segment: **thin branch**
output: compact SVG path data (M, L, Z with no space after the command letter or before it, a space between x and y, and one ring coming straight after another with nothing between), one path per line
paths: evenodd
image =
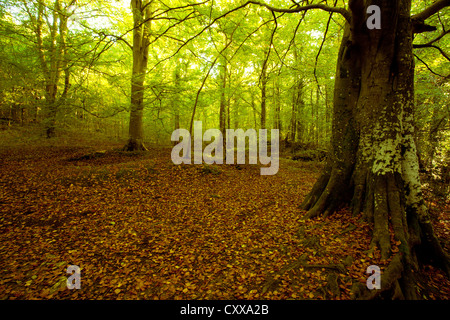
M450 33L450 30L445 30L447 31L443 31L439 36L432 40L424 44L415 44L414 47L417 48L429 47L429 46L438 41L442 38L447 34Z
M247 35L235 51L232 55L229 60L231 61L248 39L258 31L265 25L273 21L274 20L269 20L265 22L257 27L257 28Z
M166 35L171 29L186 21L197 18L198 17L197 15L193 16L194 12L192 12L187 15L187 16L173 24L168 27L161 33L156 36L155 37L152 41L150 41L148 45L150 45L154 43L162 37L171 37ZM182 42L182 40L178 40L181 42Z
M413 48L433 48L438 50L444 57L445 58L449 61L450 61L450 57L444 50L439 47L435 45L414 45Z
M183 6L170 8L169 6L167 10L165 10L160 12L156 14L157 10L155 11L153 15L152 15L146 19L143 20L140 24L135 26L131 29L126 32L127 33L128 33L148 22L151 20L154 20L163 19L158 17L163 15L171 11L184 9L201 5L209 2L211 0L206 0L206 1L198 3L194 3ZM182 19L179 21L182 22L186 19L186 17Z
M272 11L272 14L274 18L272 21L274 21L275 24L271 34L269 46L265 59L263 62L261 70L261 73L259 77L258 83L260 83L265 71L265 70L267 67L268 60L270 56L272 45L273 47L273 42L274 36L276 32L278 25L277 18L275 15L274 11Z
M201 85L197 92L195 101L191 118L189 131L192 136L192 131L193 123L198 102L199 96L212 70L220 56L222 56L223 52L229 47L232 42L233 41L229 41L224 47L218 54L215 59L212 63L206 75L203 80Z
M428 70L432 73L440 77L445 78L447 77L442 75L441 75L435 72L429 67L427 63L420 58L415 54L414 55L419 61L423 63Z
M129 110L125 107L123 107L120 109L118 108L110 114L108 115L100 115L96 113L89 111L85 105L85 99L83 99L81 105L79 104L68 103L68 105L70 105L76 108L80 109L97 118L101 119L105 119L113 117L120 113Z
M168 31L173 28L179 24L191 19L195 18L198 16L190 17L195 12L190 12L188 15L181 19L172 18L164 17L158 17L171 11L184 9L201 5L206 3L211 0L206 0L206 1L198 3L189 4L184 6L169 8L144 20L139 24L128 30L126 32L119 36L112 34L107 34L101 31L99 33L97 30L79 22L78 23L85 28L90 30L100 35L111 37L116 38L114 39L124 42L132 51L133 46L124 38L127 34L140 27L146 23L151 20L177 20L177 23L170 26L160 34L152 41L148 43L150 45L156 41L163 36L165 36ZM146 4L142 10L144 10L152 1Z
M158 61L149 71L150 72L154 70L158 65L170 59L176 55L186 46L192 41L199 37L202 34L215 23L219 20L236 11L246 6L242 5L235 8L221 15L210 21L210 23L203 28L196 34L187 40L183 42L183 44L179 46L175 52L171 55L165 58Z
M180 46L177 49L173 54L159 61L153 67L150 71L157 67L161 63L170 59L176 55L189 43L194 40L202 34L215 23L219 20L235 12L252 4L264 7L273 12L290 13L294 13L301 12L314 9L320 9L329 12L333 12L341 14L349 23L351 19L351 13L344 8L334 7L330 7L326 5L322 4L311 4L303 6L297 6L293 8L276 8L259 1L251 1L246 2L243 4L232 9L213 19L202 29L196 34L187 40Z
M320 85L317 76L317 72L316 74L317 69L318 59L325 43L329 28L333 13L330 13L327 23L323 38L319 49L315 58L314 72L314 76L318 87L319 93L321 93ZM337 0L335 3L336 4Z
M290 41L289 45L283 58L283 61L286 56L288 51L289 51L291 47L294 43L296 35L300 26L300 25L304 19L306 14L306 12L303 12L303 14L295 28L294 33L293 31L293 36Z

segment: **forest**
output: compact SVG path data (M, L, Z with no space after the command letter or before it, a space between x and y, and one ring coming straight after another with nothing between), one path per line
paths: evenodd
M0 300L449 300L450 287L450 0L264 0L0 0Z

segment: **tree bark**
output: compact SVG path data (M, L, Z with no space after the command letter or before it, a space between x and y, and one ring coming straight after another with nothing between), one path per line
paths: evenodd
M267 75L267 70L268 58L263 61L263 62L260 81L261 81L261 112L260 117L261 125L261 129L265 129L266 127L266 104L267 96L266 94L268 78ZM268 53L266 51L265 55L267 56Z
M36 26L35 30L37 51L45 81L45 116L44 123L47 137L50 138L55 135L56 115L57 113L56 98L59 75L57 56L56 38L57 34L58 20L59 1L55 1L55 7L53 13L53 22L50 28L50 46L47 51L48 57L46 55L46 51L44 47L43 34L43 26L44 6L41 2L38 4L36 21L34 17L29 10L30 17L33 22L35 20Z
M174 72L174 80L175 90L174 97L172 100L172 106L174 114L174 130L180 129L180 67L181 66L177 65ZM173 141L173 145L175 145L179 142Z
M292 139L291 137L292 142L298 141L303 141L303 123L301 122L302 116L304 109L305 104L303 99L304 87L304 81L300 76L296 82L294 90L293 103L292 111L291 126L291 131Z
M223 136L225 137L227 114L227 104L226 97L227 75L227 66L226 59L222 58L220 75L221 81L222 81L220 89L220 94L221 94L220 98L219 119L219 126Z
M394 234L394 241L400 242L400 252L383 275L382 289L365 297L373 297L387 290L396 292L395 296L410 299L416 298L411 271L417 268L421 252L430 251L448 274L450 270L448 255L444 252L435 235L422 197L416 148L413 137L414 101L414 63L412 51L413 26L410 14L411 0L392 1L384 0L376 3L382 9L380 30L369 30L365 23L367 1L355 0L350 2L351 24L347 23L340 48L336 72L331 147L330 156L323 172L301 206L308 211L306 217L332 214L338 207L350 204L353 214L364 213L364 217L374 225L371 249L379 247L383 259L392 256L390 228Z
M275 109L274 112L275 112L274 121L274 129L276 129L280 130L280 137L281 135L282 128L281 119L281 103L280 90L279 83L274 81L273 88L273 97Z
M147 0L131 0L131 5L133 13L134 28L133 31L133 65L131 81L131 100L130 109L129 132L129 138L127 143L123 149L127 151L148 150L144 143L143 118L144 103L145 81L148 62L149 43L151 22L151 3Z

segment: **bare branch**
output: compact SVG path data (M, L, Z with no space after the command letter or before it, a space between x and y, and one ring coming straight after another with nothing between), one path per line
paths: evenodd
M223 18L252 4L264 7L273 12L288 13L292 13L303 12L314 9L320 9L328 12L341 14L349 23L351 19L351 13L343 8L336 7L332 7L322 4L308 4L304 6L299 6L297 3L295 7L287 8L276 8L269 5L263 2L250 0L232 9L213 19L211 19L209 23L196 34L181 44L173 54L163 59L156 63L150 71L157 67L161 63L170 59L180 52L189 43L197 38L218 21Z
M330 13L327 23L323 38L319 49L316 56L315 60L314 71L314 75L316 82L318 86L319 93L321 93L321 91L319 83L316 72L317 70L317 66L319 57L324 45L328 33L329 27L332 17L333 13Z
M446 78L446 76L441 75L432 70L425 61L424 61L415 54L413 55L422 63L423 63L428 70L435 75L440 76L438 77Z
M416 44L415 43L414 48L418 48L429 47L434 43L438 41L442 38L447 34L450 33L450 30L446 30L448 31L443 31L439 36L432 40L424 44Z
M320 9L328 12L337 13L341 14L349 23L352 17L351 16L350 12L343 8L335 7L331 7L320 3L318 4L311 4L303 6L296 5L295 7L291 8L276 8L269 5L265 3L258 1L252 1L252 0L245 3L243 7L247 6L249 4L253 4L265 7L269 10L274 12L295 13L309 10L314 9ZM450 0L443 0L446 1L450 1Z
M197 92L195 101L194 105L190 122L190 127L189 132L192 134L193 123L198 103L199 96L212 70L220 56L222 56L223 52L231 45L232 41L228 41L228 42L224 47L218 54L215 59L212 63L206 75L203 80L201 85Z
M438 50L444 57L445 58L450 61L450 58L448 54L443 50L439 47L435 45L431 44L427 45L413 45L413 48L433 48Z
M267 67L268 60L270 56L272 47L273 47L273 42L274 36L278 27L277 17L275 15L274 11L272 11L272 15L274 18L274 19L270 21L274 21L274 27L271 34L270 39L269 47L267 51L267 53L262 65L261 72L258 82L260 83L265 71L264 71Z
M84 100L83 98L81 106L78 102L77 104L69 103L67 104L79 109L80 109L93 116L100 119L105 119L113 117L122 112L127 112L128 110L126 107L122 106L120 107L122 108L116 108L111 114L107 115L102 115L89 111L85 104L85 98Z

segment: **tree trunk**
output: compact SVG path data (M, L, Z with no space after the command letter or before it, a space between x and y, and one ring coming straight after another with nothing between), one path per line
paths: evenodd
M255 95L253 91L253 89L250 94L251 94L251 107L253 111L254 128L257 128L257 111L255 105Z
M275 107L274 125L274 129L276 129L280 130L280 137L281 135L281 108L281 103L280 90L279 83L274 81L273 94L273 99Z
M412 24L410 14L411 0L392 1L384 0L380 6L382 29L370 31L365 24L365 1L350 1L352 16L352 25L347 24L340 48L336 73L331 146L330 156L322 174L301 206L308 211L306 217L331 214L339 207L349 204L354 214L364 213L364 217L374 225L371 249L379 247L383 259L392 256L390 230L394 232L394 241L400 242L400 251L382 275L382 290L375 290L366 296L372 298L384 291L397 288L395 296L410 299L416 298L412 277L412 270L416 269L420 252L427 248L449 274L449 260L434 234L422 196L419 178L419 168L413 136L414 84L414 63L412 51Z
M54 3L52 22L48 24L49 29L48 31L49 35L48 39L49 47L45 47L43 34L48 33L44 29L44 16L47 16L45 12L45 6L41 1L37 5L37 16L35 16L27 9L30 19L35 25L36 49L45 83L45 104L44 115L45 113L44 124L47 137L50 138L55 135L56 119L58 108L63 102L67 95L70 85L70 73L67 62L67 52L66 45L68 30L67 23L71 14L66 9L62 7L60 1L56 0ZM58 100L58 87L60 76L62 69L64 72L64 89Z
M297 91L298 90L294 89L292 105L291 118L290 128L289 133L290 133L289 140L293 143L294 143L296 139L297 123L297 111L298 107L296 101Z
M151 18L151 4L149 1L135 0L131 0L131 4L133 12L134 27L133 32L133 65L131 83L131 101L130 110L129 133L129 138L127 143L124 148L125 151L148 150L144 144L143 120L145 81L148 62L148 58Z
M226 107L227 107L226 97L227 75L227 66L226 61L223 57L221 65L221 71L220 76L222 81L220 91L221 95L220 99L219 118L219 126L223 136L225 137L227 115L227 111Z
M58 9L56 6L53 16L53 23L50 29L50 41L49 58L46 57L43 41L43 27L44 5L39 2L36 22L36 26L35 30L37 51L45 81L45 116L44 123L47 137L49 138L53 137L55 133L56 115L56 101L57 83L59 74L57 68L58 67L56 59L56 38L58 17L56 10ZM30 13L30 18L34 21L34 18ZM58 6L59 2L57 0L56 5Z
M314 110L314 129L315 127L314 136L314 143L315 147L318 147L319 145L319 136L321 132L320 128L319 109L319 100L320 90L318 87L316 90L316 98L315 102L313 106Z
M303 125L301 121L304 108L303 91L304 93L304 80L299 77L296 82L294 90L293 103L292 113L291 126L292 142L295 142L297 140L302 141L303 139L302 129Z
M268 59L265 59L262 66L261 77L261 115L260 113L261 121L261 129L265 129L266 127L266 102L267 98L266 93L267 84L268 80L267 75L267 67ZM267 55L267 53L264 54Z
M325 139L327 143L330 136L330 128L331 110L329 100L329 90L328 86L325 86Z
M301 75L297 74L294 82L294 86L292 104L292 108L290 128L290 139L293 144L297 140L302 140L302 134L301 129L302 125L300 120L304 107L303 95L304 87L304 81ZM294 67L300 69L301 67L301 58L300 60L297 47L294 47L293 54L294 52Z
M228 112L227 103L226 91L227 87L227 62L226 58L222 56L221 58L220 73L219 77L221 81L220 88L220 96L219 119L219 128L221 132L223 137L222 146L222 150L226 150L226 140L227 118L227 110ZM229 43L228 42L227 38L225 34L225 43ZM225 152L223 154L225 157Z
M174 96L172 99L172 107L174 114L174 130L180 129L180 67L181 66L177 65L174 72L174 81L175 91ZM175 145L179 142L173 141L172 144Z

